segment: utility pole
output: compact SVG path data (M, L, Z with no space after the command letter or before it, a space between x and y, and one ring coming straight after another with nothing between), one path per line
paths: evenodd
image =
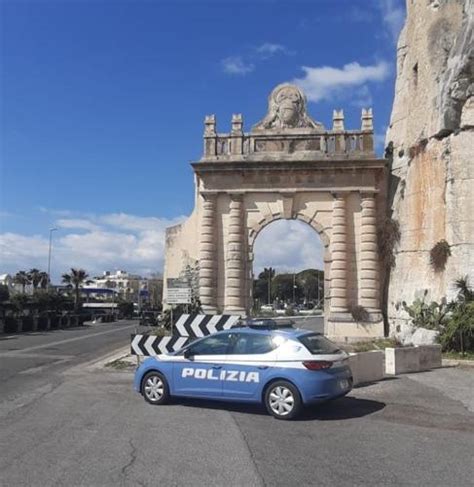
M50 278L51 264L52 244L52 234L53 232L59 230L56 228L51 228L49 231L49 244L48 263L48 272L47 270L48 276L48 290L50 289L51 277Z
M271 268L269 268L267 272L268 290L268 294L267 303L270 304L271 302Z
M295 303L296 283L296 275L294 271L293 274L293 305L297 303Z

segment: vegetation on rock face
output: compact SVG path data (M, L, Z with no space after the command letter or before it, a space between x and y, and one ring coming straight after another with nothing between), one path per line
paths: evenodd
M446 240L441 240L431 249L430 254L430 263L435 272L439 272L444 270L449 256L451 256L450 246Z
M351 306L349 310L351 314L354 321L361 323L368 322L369 320L369 314L367 310L363 306L357 305L353 305L355 306Z
M403 306L411 318L412 323L415 327L419 327L436 330L440 333L439 339L444 351L457 351L462 353L474 351L474 291L470 288L467 276L455 281L454 285L458 292L455 300L449 303L444 299L439 303L435 302L427 303L425 301L426 291L423 299L417 299L409 307L404 301Z
M389 269L395 267L395 246L399 243L401 235L398 221L390 217L386 217L379 229L377 233L378 252L384 268Z

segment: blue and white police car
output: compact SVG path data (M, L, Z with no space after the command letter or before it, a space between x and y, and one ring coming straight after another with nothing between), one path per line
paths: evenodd
M264 404L270 414L279 419L291 419L297 416L304 406L344 396L352 389L352 375L348 362L348 355L321 334L289 326L280 327L272 319L249 323L196 340L177 352L148 358L137 369L134 381L134 387L148 403L155 405L165 404L171 397L184 397L246 402L259 402Z

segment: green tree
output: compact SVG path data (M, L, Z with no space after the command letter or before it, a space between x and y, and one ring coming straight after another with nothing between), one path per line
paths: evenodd
M321 300L324 295L324 275L323 271L315 269L306 269L297 274L297 282L301 288L305 299L307 302L315 300Z
M2 304L7 301L9 300L10 296L9 290L7 285L3 284L0 284L0 304Z
M33 292L37 292L36 291L42 280L42 273L39 269L33 268L28 272L28 274L29 280L33 287Z
M22 286L22 293L25 294L26 286L30 284L30 279L29 274L25 271L18 271L13 278L13 282Z
M77 312L79 308L80 296L80 288L85 284L89 282L87 278L89 277L85 270L72 268L71 269L70 273L66 273L62 275L62 282L73 287L74 289L74 307Z
M295 275L293 273L289 274L279 274L275 276L272 282L272 293L274 297L287 302L299 301L303 294L301 287L295 279Z

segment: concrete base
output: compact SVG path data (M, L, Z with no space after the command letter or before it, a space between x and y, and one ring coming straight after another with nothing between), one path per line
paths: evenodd
M356 322L351 318L349 321L335 320L331 315L325 323L324 334L333 341L351 343L349 342L365 341L375 339L384 338L384 324L382 320L373 322L368 322L360 323Z
M418 372L434 368L441 367L442 363L441 345L430 345L426 346L397 348L386 348L385 353L386 361L385 359L386 374L391 375L397 375L403 373Z
M349 359L349 363L353 376L353 385L355 386L361 384L379 381L384 378L385 372L384 362L385 360L384 351L380 350L381 351L374 351L355 353L350 355Z

